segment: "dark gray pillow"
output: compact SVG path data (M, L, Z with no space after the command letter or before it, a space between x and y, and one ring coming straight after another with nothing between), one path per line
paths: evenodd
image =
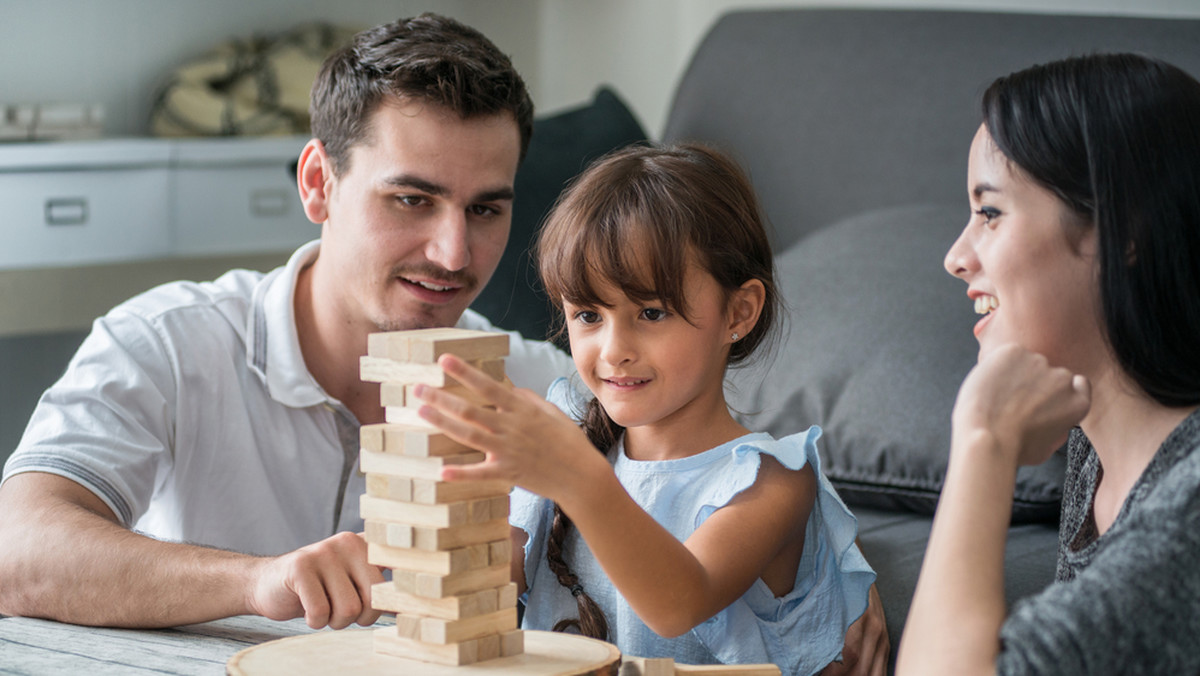
M647 138L639 122L614 91L606 87L600 87L589 104L536 119L528 152L515 178L512 226L507 247L491 280L471 306L499 327L518 331L528 338L543 339L549 334L551 308L539 281L535 263L530 254L539 226L566 185L592 161L610 151Z
M950 435L950 416L959 385L976 360L978 347L971 330L977 318L966 295L966 285L943 271L942 259L968 219L966 207L924 206L900 207L866 213L814 232L776 257L779 285L788 310L777 351L731 374L730 401L749 428L783 436L818 423L826 432L819 443L824 471L849 505L932 513L945 475ZM1020 470L1012 515L1016 521L1057 519L1065 461L1060 451L1045 465Z

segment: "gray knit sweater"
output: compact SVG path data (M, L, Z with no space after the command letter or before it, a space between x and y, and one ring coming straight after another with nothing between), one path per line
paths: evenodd
M1038 595L1019 602L1001 630L1002 651L997 663L997 674L1041 674L1063 676L1090 674L1200 674L1200 451L1200 414L1197 410L1171 432L1132 489L1110 530L1098 537L1092 511L1094 491L1102 472L1094 449L1080 430L1073 431L1069 444L1056 582Z

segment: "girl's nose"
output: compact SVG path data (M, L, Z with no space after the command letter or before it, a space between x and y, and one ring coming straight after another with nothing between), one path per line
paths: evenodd
M600 356L607 363L616 365L633 361L636 352L634 343L628 329L610 324L605 334Z

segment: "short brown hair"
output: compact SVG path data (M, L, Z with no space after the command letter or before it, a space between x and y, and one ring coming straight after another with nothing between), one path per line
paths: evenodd
M313 86L310 108L313 136L321 140L337 174L347 171L350 149L367 136L370 116L386 96L420 99L445 107L466 119L509 112L519 127L523 159L532 133L533 105L523 81L508 57L480 32L453 19L428 13L371 28L357 34L350 44L331 55L322 66Z

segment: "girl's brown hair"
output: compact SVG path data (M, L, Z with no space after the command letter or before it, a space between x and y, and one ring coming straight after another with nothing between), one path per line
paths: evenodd
M780 308L769 239L752 185L740 167L726 155L701 145L683 144L674 146L636 145L612 153L595 162L563 193L541 230L534 250L547 294L561 311L563 300L581 306L603 306L597 285L609 283L633 300L658 302L687 320L689 307L683 282L688 265L699 264L729 295L749 280L759 280L765 288L764 306L752 331L731 344L727 364L741 364L771 336ZM587 636L604 639L609 634L606 619L565 562L561 551L572 522L557 504L546 555L551 570L576 598L580 619L564 619L555 625L556 632L574 627ZM589 403L581 424L591 443L606 454L623 432L594 397Z

